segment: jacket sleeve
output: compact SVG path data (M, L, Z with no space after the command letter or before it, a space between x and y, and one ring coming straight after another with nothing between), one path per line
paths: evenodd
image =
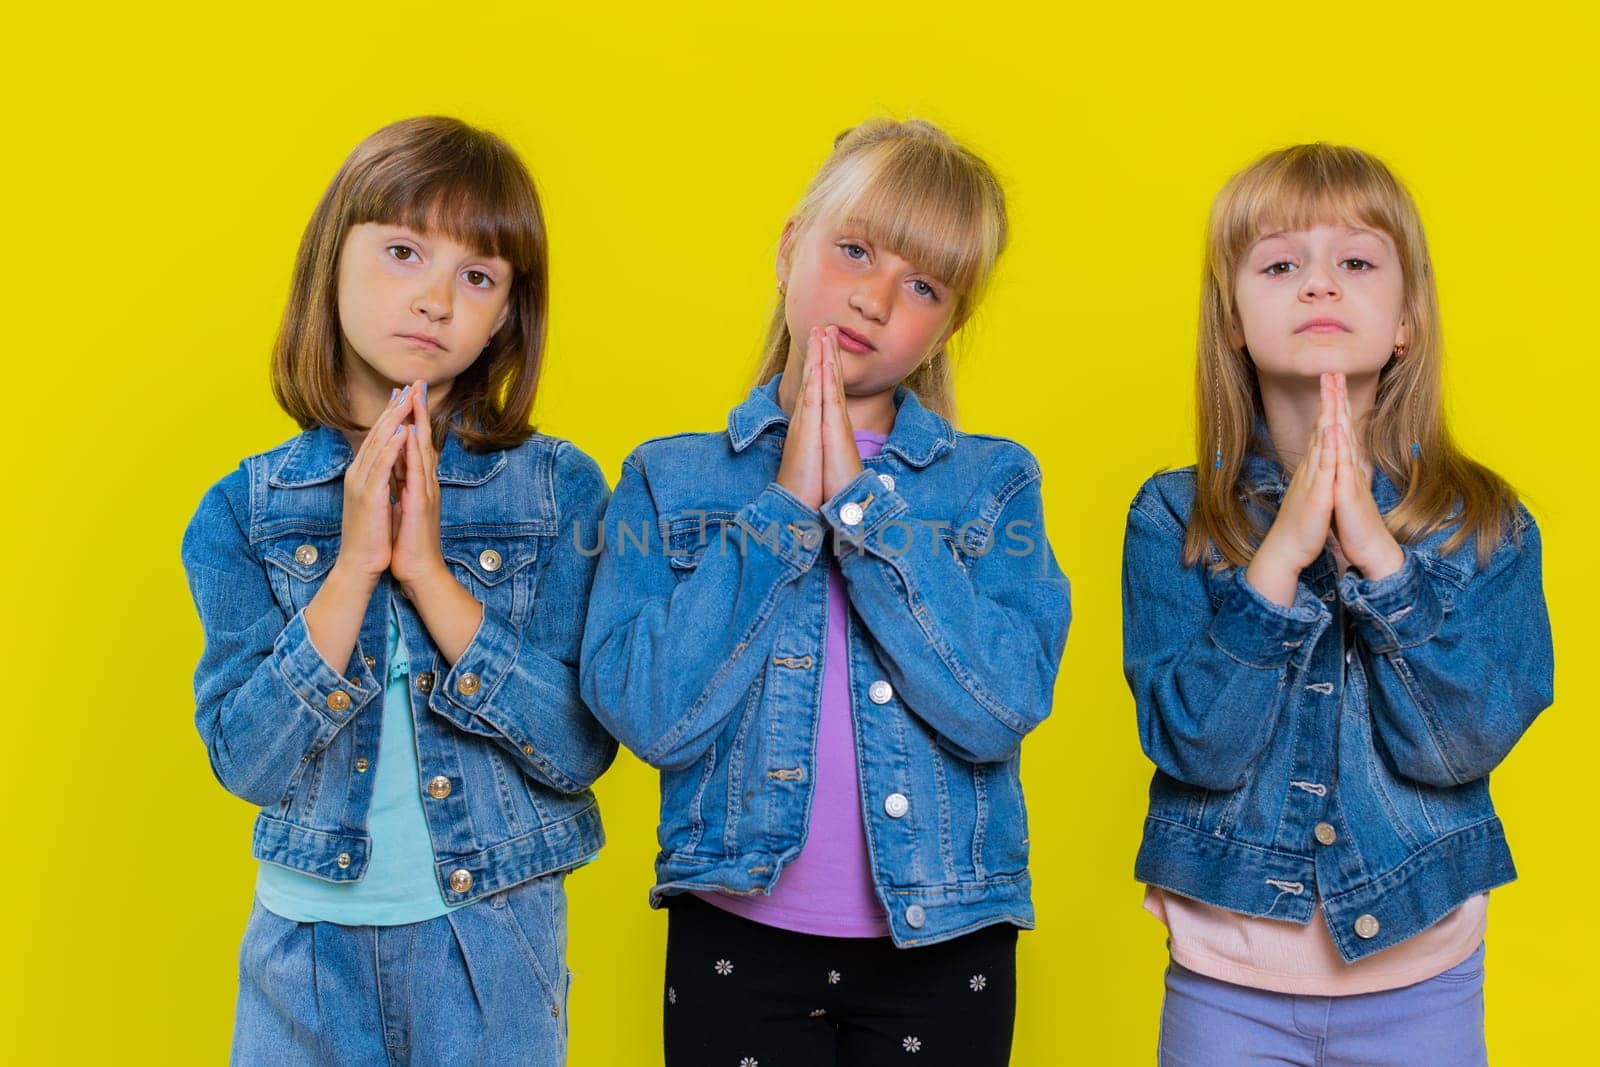
M1553 701L1553 651L1549 619L1542 588L1540 532L1531 518L1519 508L1519 535L1506 538L1485 566L1446 602L1417 553L1407 546L1401 570L1377 581L1346 573L1339 585L1341 599L1355 616L1358 638L1369 652L1370 706L1379 746L1397 774L1434 786L1450 787L1487 776L1506 756L1537 715Z
M194 678L197 728L207 748L214 776L232 793L261 806L281 800L296 775L382 688L356 657L342 674L325 663L312 643L302 613L288 616L273 596L264 563L253 553L230 496L248 497L248 472L242 469L207 492L183 536L182 558L204 635L204 647Z
M644 761L663 770L689 765L707 751L728 717L743 702L770 652L778 628L770 625L792 595L795 583L816 562L821 538L815 514L774 482L740 510L722 540L710 540L686 578L676 577L662 541L658 515L642 461L636 453L627 460L604 520L606 544L600 558L584 636L581 673L582 694L608 729Z
M833 529L851 604L881 650L895 695L960 758L979 763L1007 760L1024 737L1048 715L1070 621L1070 590L1045 537L1038 467L1029 460L995 495L997 510L981 555L975 554L969 573L936 539L927 548L917 540L906 500L867 469L821 509Z
M1303 586L1298 589L1295 604L1287 609L1266 599L1246 581L1243 567L1228 573L1222 598L1214 609L1203 562L1187 567L1182 560L1183 529L1152 486L1146 486L1130 510L1124 548L1123 587L1124 671L1134 698L1143 752L1165 775L1199 788L1231 791L1244 783L1251 767L1269 741L1285 703L1291 662L1299 648L1310 648L1332 619L1327 607Z
M554 486L560 519L541 578L536 601L520 627L486 602L479 629L429 699L429 708L463 731L489 739L510 754L523 771L557 791L577 792L586 788L609 767L618 748L584 704L577 681L582 619L586 611L596 558L585 548L593 544L609 492L603 475L592 460L567 442L561 442L554 455ZM476 681L464 691L461 681L469 674Z

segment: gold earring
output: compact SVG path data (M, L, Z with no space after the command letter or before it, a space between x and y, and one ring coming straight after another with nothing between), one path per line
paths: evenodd
M1403 340L1394 346L1393 354L1394 358L1403 358L1407 350L1407 345Z

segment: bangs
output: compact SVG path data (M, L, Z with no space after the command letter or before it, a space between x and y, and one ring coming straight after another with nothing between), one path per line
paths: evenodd
M839 168L838 178L819 190L811 218L840 220L848 225L860 227L867 239L901 257L965 296L979 289L998 258L1004 242L1003 222L991 207L991 195L972 166L940 144L910 140L883 144L877 150L862 153Z
M383 148L353 174L347 200L348 224L374 222L401 225L420 233L438 233L478 251L508 260L519 275L536 270L543 259L544 235L540 209L529 174L509 146L492 135L453 122L423 136L411 136L404 145Z
M1382 164L1358 150L1326 144L1301 145L1272 155L1242 173L1220 196L1214 220L1214 246L1230 265L1238 263L1250 246L1265 235L1331 225L1371 229L1388 235L1404 258L1407 252L1408 220L1415 217L1415 209L1405 191Z

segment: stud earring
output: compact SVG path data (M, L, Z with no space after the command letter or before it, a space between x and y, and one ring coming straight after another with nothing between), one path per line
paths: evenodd
M1394 358L1403 358L1407 350L1407 344L1403 341L1397 343L1394 347L1392 354Z

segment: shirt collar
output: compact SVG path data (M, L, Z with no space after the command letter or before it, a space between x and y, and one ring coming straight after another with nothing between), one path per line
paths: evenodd
M882 450L885 454L892 453L909 465L918 468L926 466L942 453L954 448L954 431L948 420L923 406L912 391L902 385L895 389L894 401L897 410L894 425ZM786 429L789 419L776 400L782 377L781 373L763 385L752 388L747 399L729 412L728 435L734 452L741 452L766 431L780 426Z

